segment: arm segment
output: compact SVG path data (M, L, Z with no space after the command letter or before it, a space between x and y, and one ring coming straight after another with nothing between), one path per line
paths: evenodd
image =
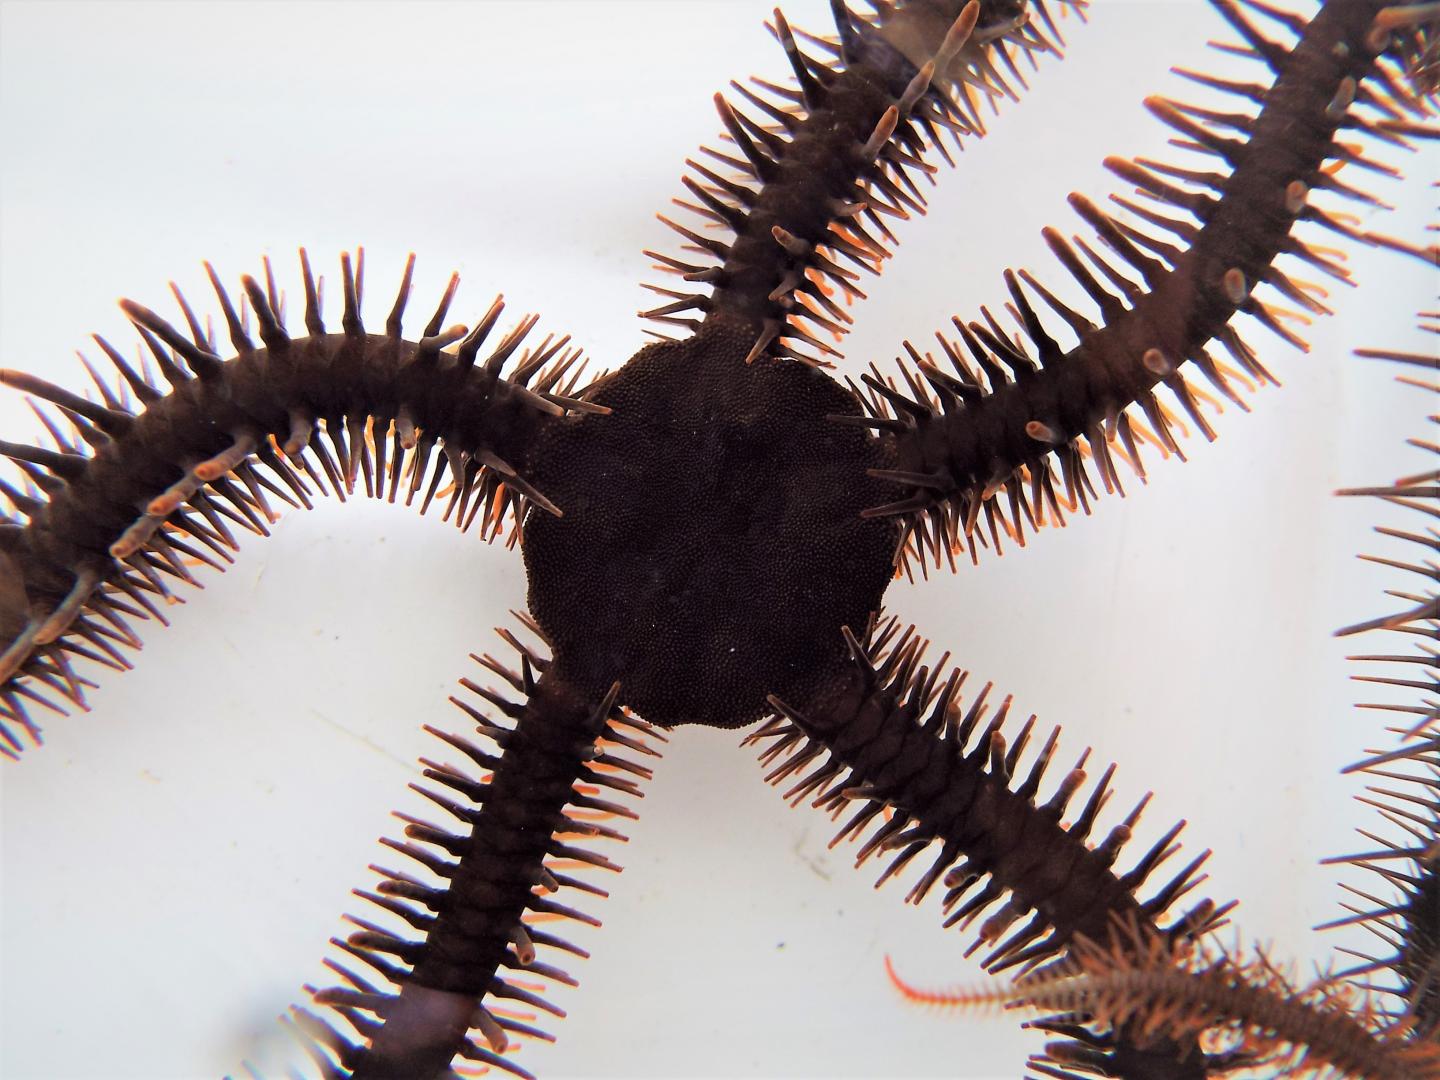
M662 217L709 266L648 251L663 269L711 289L709 294L650 286L671 301L642 315L693 329L699 322L678 313L692 311L742 327L754 337L747 363L763 355L790 355L811 363L838 353L812 332L843 334L851 317L829 294L835 289L861 297L851 265L875 273L896 239L884 221L923 212L925 202L914 176L935 171L922 157L932 147L946 154L939 132L976 133L984 129L972 93L978 85L986 95L1014 94L995 62L998 57L1019 79L1010 52L1058 52L1058 35L1043 2L1035 4L1044 27L1027 22L1023 3L1001 0L963 4L955 0L884 4L868 19L834 3L838 43L792 31L777 9L774 29L795 74L795 89L759 82L768 97L731 83L761 119L745 114L719 93L714 101L737 156L702 147L730 176L692 159L683 182L695 200L676 203L699 217L707 234L717 225L734 236L728 243ZM805 54L797 37L835 54L820 61Z
M1077 935L1107 943L1120 921L1146 935L1178 940L1212 929L1228 910L1204 899L1173 915L1176 902L1202 880L1203 852L1142 900L1141 892L1157 868L1177 852L1181 823L1172 828L1123 874L1113 868L1148 800L1147 796L1097 844L1090 834L1109 797L1112 765L1095 784L1077 816L1064 820L1088 779L1088 749L1041 803L1037 799L1060 734L1054 730L1027 768L1020 768L1034 725L1034 716L1007 738L1008 698L988 716L988 685L966 707L959 694L967 673L922 665L923 642L891 621L864 645L846 630L851 658L822 696L800 708L772 697L778 716L751 736L751 741L772 740L762 756L771 783L790 782L785 797L835 815L854 808L833 842L858 841L857 865L875 855L890 855L881 884L923 853L934 858L906 895L907 902L920 903L938 883L944 887L945 925L968 927L988 911L976 934L976 946L990 949L983 963L989 971L1028 970L1059 957ZM1197 1048L1099 1036L1072 1025L1053 1029L1086 1041L1072 1052L1112 1070L1099 1074L1131 1078L1206 1076L1205 1063Z
M99 402L19 371L0 371L0 381L54 404L75 436L42 414L58 449L0 442L27 481L24 492L0 479L18 517L0 525L0 753L15 757L22 748L14 723L39 740L25 703L83 702L84 682L71 668L76 655L114 667L128 667L122 650L140 647L130 621L164 616L155 601L169 596L167 578L192 581L187 561L221 567L235 546L232 526L264 534L271 519L270 499L308 507L312 493L332 490L343 500L359 478L371 497L420 499L426 509L448 474L452 487L445 515L464 528L480 517L482 534L494 536L508 512L532 504L553 514L561 511L523 477L528 449L539 430L568 413L596 408L563 392L578 353L562 339L520 351L536 317L527 317L483 358L479 353L504 308L498 299L474 328L443 325L458 278L454 278L418 340L404 339L400 325L409 296L412 259L382 333L367 333L360 316L363 265L342 258L344 309L340 333L326 332L318 290L303 252L306 336L290 337L279 314L283 306L267 267L265 284L244 278L245 299L256 317L259 345L211 272L236 355L224 361L187 303L176 293L187 328L183 332L143 305L122 301L164 383L152 378L148 359L141 373L104 339L95 340L121 377L119 393L91 367Z
M1131 217L1113 216L1078 194L1070 202L1118 260L1102 255L1088 240L1045 230L1048 244L1101 314L1099 324L1068 306L1025 271L1005 277L1018 337L983 309L983 321L955 322L960 341L939 340L949 363L938 363L906 344L916 369L901 368L909 392L868 374L874 425L895 439L897 465L879 473L906 493L869 513L905 517L913 556L938 564L957 548L986 542L974 534L982 510L996 548L1002 531L1016 537L1090 504L1100 487L1122 492L1116 457L1144 476L1139 446L1148 441L1164 453L1179 452L1173 416L1157 394L1162 384L1207 439L1215 437L1197 402L1205 394L1185 379L1197 368L1220 394L1244 408L1237 386L1274 381L1231 324L1238 313L1249 315L1298 347L1306 344L1281 321L1288 313L1255 293L1262 283L1307 313L1327 313L1319 287L1289 276L1275 261L1286 253L1346 282L1345 268L1292 233L1295 223L1306 220L1362 241L1368 239L1311 199L1314 191L1379 202L1335 177L1337 163L1394 174L1355 150L1345 138L1355 130L1392 144L1440 134L1408 118L1426 116L1428 106L1401 85L1405 34L1387 30L1381 0L1328 3L1309 25L1263 4L1252 5L1300 37L1292 49L1270 39L1230 0L1213 0L1247 44L1241 49L1272 68L1277 80L1269 88L1185 73L1260 110L1223 112L1153 97L1147 106L1219 171L1198 171L1150 161L1109 160L1110 168L1149 200L1115 199ZM1056 312L1075 344L1063 346L1037 315L1036 297ZM1232 369L1209 350L1218 341L1235 365ZM1173 207L1179 218L1151 207Z
M586 953L550 930L570 920L598 926L598 920L556 897L561 890L603 897L607 892L570 870L620 870L619 866L576 840L625 840L604 818L637 816L613 796L642 797L637 783L652 775L624 750L656 756L643 740L659 733L614 706L618 685L599 703L588 702L556 676L548 661L507 634L520 651L521 671L510 671L488 655L480 661L510 687L504 694L462 679L463 686L493 706L488 715L460 698L451 699L472 721L481 740L428 727L463 764L421 759L428 785L412 785L448 815L445 828L403 814L405 841L381 841L410 860L403 871L373 866L381 879L375 889L355 893L376 906L375 919L348 916L357 931L334 942L345 962L327 961L344 985L313 991L315 1002L334 1011L362 1042L308 1010L293 1010L307 1047L325 1076L375 1080L407 1080L446 1075L453 1058L530 1076L504 1054L515 1036L551 1039L546 1032L507 1017L504 1002L559 1017L565 1013L528 987L537 979L575 986L570 974L541 958L560 952L584 958ZM372 969L363 975L347 965L352 958Z

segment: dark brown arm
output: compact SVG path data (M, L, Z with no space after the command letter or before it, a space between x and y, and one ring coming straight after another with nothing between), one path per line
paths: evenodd
M1217 7L1277 79L1270 88L1192 75L1196 80L1231 94L1220 110L1155 98L1147 106L1201 155L1191 169L1145 160L1110 159L1106 164L1144 198L1115 200L1130 213L1113 215L1078 194L1070 199L1101 245L1046 229L1046 242L1097 308L1099 318L1074 310L1025 271L1004 276L1018 336L987 310L979 321L953 320L960 340L941 339L943 360L906 345L914 366L902 368L903 386L869 374L874 425L894 440L897 465L878 474L897 484L897 498L870 513L904 516L913 554L923 561L953 561L953 549L1000 542L1003 532L1017 537L1089 505L1100 490L1124 493L1117 461L1144 477L1141 449L1147 441L1163 454L1179 451L1173 414L1159 395L1162 384L1206 438L1214 437L1186 374L1198 370L1219 393L1242 407L1241 386L1275 381L1230 323L1246 313L1297 346L1306 347L1256 289L1268 284L1282 301L1314 314L1327 313L1322 289L1292 278L1275 260L1288 254L1346 282L1344 267L1292 231L1298 222L1312 222L1357 240L1369 239L1310 199L1313 190L1379 203L1335 176L1337 163L1391 172L1351 147L1356 132L1403 147L1409 138L1440 135L1414 121L1426 115L1425 105L1400 86L1404 39L1376 27L1382 0L1328 3L1308 26L1296 17L1275 15L1299 39L1293 48L1276 42L1231 0L1217 0ZM1046 325L1036 309L1049 306L1064 326ZM1210 351L1222 345L1233 368Z
M784 788L786 799L847 818L835 839L860 842L857 865L874 856L889 856L881 883L917 860L929 861L905 896L908 903L920 903L937 884L944 886L945 925L967 928L980 919L975 946L989 948L982 965L992 972L1030 969L1059 957L1077 935L1108 942L1117 923L1138 926L1141 933L1178 939L1213 928L1228 910L1204 899L1177 913L1176 903L1202 880L1203 852L1156 889L1146 885L1159 866L1178 852L1179 823L1122 873L1114 868L1149 796L1096 843L1091 832L1111 793L1112 765L1091 788L1076 816L1064 821L1089 781L1087 749L1056 784L1045 782L1060 734L1053 730L1035 756L1022 768L1036 718L1006 734L1010 698L991 711L988 685L963 704L960 691L967 673L922 665L923 642L891 621L864 644L846 631L851 659L816 700L799 706L771 698L779 715L749 739L771 740L760 760L773 767L765 779ZM1198 1048L1094 1037L1073 1025L1056 1030L1085 1038L1087 1045L1069 1051L1123 1070L1107 1074L1133 1079L1206 1076Z
M359 314L363 266L342 258L343 311L339 333L326 332L316 283L303 253L305 336L291 337L277 313L283 306L273 280L244 279L245 298L258 326L258 344L213 274L235 356L223 360L188 305L176 294L187 328L183 332L142 304L121 302L149 351L141 372L104 339L95 340L120 377L113 383L91 369L99 400L92 400L19 371L0 371L0 381L54 404L74 437L47 418L56 450L3 441L0 453L14 461L29 482L24 492L0 480L17 516L0 527L0 754L19 755L22 730L39 737L28 706L83 701L84 682L71 668L76 655L114 667L128 666L123 651L140 647L130 623L141 618L161 619L171 580L189 581L196 562L223 568L235 546L234 529L266 533L274 501L309 507L312 495L332 490L342 501L360 479L368 496L429 506L447 478L450 488L444 516L463 528L477 520L488 538L529 503L554 514L561 511L524 479L529 446L546 425L593 406L565 395L567 374L578 355L564 339L521 350L534 316L504 335L486 357L480 353L504 306L497 300L474 328L444 325L456 278L416 341L403 337L401 323L409 293L409 269L381 333L367 333Z
M356 890L379 910L347 918L359 929L334 944L343 956L327 963L344 982L313 992L316 1003L334 1011L327 1019L301 1008L292 1011L313 1057L325 1076L352 1076L359 1080L406 1080L445 1075L456 1058L530 1076L504 1054L516 1037L551 1039L548 1033L505 1016L506 1001L559 1018L564 1012L524 986L537 979L575 986L572 976L548 961L559 952L582 958L588 954L546 928L573 921L598 925L597 919L573 906L575 893L604 897L606 890L567 870L570 865L615 872L620 868L584 841L625 838L596 815L634 819L635 812L614 798L642 796L638 785L651 771L631 761L632 751L656 756L642 739L659 733L615 707L618 683L601 702L588 702L559 678L547 660L506 634L520 650L521 670L512 672L488 655L481 661L509 687L501 693L464 679L463 686L491 706L483 711L464 699L452 699L474 724L465 734L426 728L447 746L439 760L421 759L428 784L414 786L444 811L443 826L406 816L405 841L381 841L410 860L400 869L371 866L381 877L374 890Z

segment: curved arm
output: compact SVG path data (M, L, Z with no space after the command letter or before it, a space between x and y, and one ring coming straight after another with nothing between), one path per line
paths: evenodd
M520 352L509 374L501 374L537 320L528 316L478 363L479 350L504 309L498 299L474 328L442 327L458 278L453 279L418 341L401 334L413 256L382 334L367 334L359 313L364 264L341 258L344 305L341 333L326 333L315 282L303 250L306 337L290 337L278 312L283 308L267 264L266 283L242 279L262 343L257 345L212 271L211 275L237 355L223 361L189 306L176 292L189 335L139 303L121 301L169 388L167 392L102 339L95 339L124 381L118 396L92 367L98 402L18 371L0 371L0 381L53 403L79 436L72 441L45 417L59 450L0 441L0 454L13 460L29 481L25 493L0 479L0 486L22 518L0 525L0 753L16 757L22 747L12 722L39 738L25 702L83 701L84 682L72 669L70 657L81 656L115 668L127 666L122 649L140 647L129 620L164 617L152 598L168 596L166 577L192 581L186 559L221 567L235 546L232 525L263 534L274 517L267 496L308 508L312 492L331 490L343 500L361 477L368 496L396 499L403 478L407 505L421 492L424 513L449 471L454 486L445 513L464 529L480 516L482 533L493 537L509 511L522 513L526 504L561 513L523 478L530 445L543 427L571 412L597 408L560 390L578 355L563 339Z
M1367 238L1309 201L1312 189L1379 203L1335 178L1335 162L1394 172L1358 153L1346 140L1355 131L1404 147L1407 137L1438 137L1440 132L1403 119L1426 114L1426 106L1399 87L1404 36L1392 36L1376 20L1385 0L1327 3L1307 27L1297 19L1283 20L1300 38L1292 49L1269 39L1229 0L1215 0L1222 13L1277 77L1270 88L1189 73L1195 80L1240 97L1242 110L1260 104L1257 116L1150 98L1146 105L1217 171L1197 171L1149 161L1108 160L1109 167L1157 205L1175 209L1180 218L1119 197L1131 217L1112 216L1078 194L1070 202L1119 261L1102 256L1088 241L1045 230L1047 243L1100 311L1100 325L1064 304L1026 272L1006 273L1010 309L1021 329L1019 341L983 308L984 321L955 322L964 344L940 341L950 363L947 371L907 345L918 371L902 370L908 394L871 375L873 424L894 440L897 465L879 473L904 491L871 514L904 516L919 558L938 562L969 541L983 508L992 542L1000 545L1000 529L1021 537L1047 520L1063 524L1065 509L1088 506L1097 491L1091 467L1106 492L1122 490L1112 452L1144 476L1138 445L1147 440L1166 453L1179 451L1169 412L1156 395L1162 383L1205 435L1214 438L1185 373L1198 369L1219 392L1243 407L1236 383L1275 381L1230 324L1243 311L1299 347L1303 343L1254 292L1262 282L1309 313L1326 313L1319 288L1291 279L1274 261L1288 253L1345 282L1345 268L1292 233L1297 221L1310 221L1361 241ZM1048 331L1035 310L1037 297L1056 312L1077 344L1066 350ZM1217 340L1243 373L1232 371L1207 350Z
M966 672L922 666L923 642L891 621L863 645L846 629L850 658L820 697L799 707L771 698L779 715L746 741L774 740L762 755L770 783L792 780L785 797L836 815L848 806L854 811L834 839L861 841L856 865L875 855L894 853L879 881L889 879L922 853L933 852L933 861L906 894L907 902L920 903L937 883L943 884L946 925L969 926L986 911L994 911L978 926L976 945L990 948L983 965L993 973L1016 966L1025 971L1058 957L1078 934L1098 943L1110 940L1117 919L1139 928L1136 932L1176 939L1197 935L1218 925L1228 908L1203 899L1172 915L1177 900L1200 883L1204 852L1143 900L1140 893L1155 870L1176 853L1182 823L1169 830L1123 875L1113 867L1148 801L1148 796L1097 845L1091 846L1090 833L1109 796L1114 766L1107 769L1072 822L1063 822L1069 805L1087 783L1087 749L1043 804L1036 801L1059 738L1054 730L1027 768L1019 768L1034 726L1034 716L1007 738L1008 697L987 720L989 685L966 707L959 696ZM1073 1025L1054 1029L1091 1043L1083 1053L1130 1065L1116 1077L1201 1077L1206 1075L1198 1048L1134 1044L1123 1035L1109 1044Z
M610 801L610 794L642 797L637 784L652 772L615 752L621 746L655 757L642 737L663 735L615 707L618 683L599 704L587 701L559 678L547 661L509 634L503 635L520 650L521 671L510 671L488 655L480 662L510 685L504 694L462 679L462 685L491 704L497 717L452 697L496 754L461 735L426 727L463 759L462 767L422 758L429 787L414 786L453 818L444 828L404 815L406 841L381 841L415 862L403 871L372 867L382 878L374 891L357 891L389 925L347 915L358 931L332 942L344 955L342 962L327 961L345 985L313 991L315 1002L339 1014L326 1019L305 1009L291 1010L309 1051L327 1076L352 1076L359 1080L411 1080L444 1075L455 1057L530 1076L503 1055L513 1035L550 1039L547 1033L509 1018L494 1003L507 1000L559 1017L563 1012L522 985L538 978L575 986L572 976L537 957L553 951L585 957L584 951L532 923L555 918L599 925L593 917L551 897L561 888L603 897L605 890L565 871L576 863L612 872L621 869L602 855L572 843L575 837L625 839L594 816L637 817L628 807ZM345 966L352 958L372 969L363 975ZM341 1019L362 1042L331 1025ZM371 983L377 974L388 986Z

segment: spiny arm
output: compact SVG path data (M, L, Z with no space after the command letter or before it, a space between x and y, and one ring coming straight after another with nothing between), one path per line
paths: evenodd
M728 242L665 219L702 261L647 252L661 267L710 292L648 286L671 301L642 315L693 329L700 324L684 312L740 325L755 336L749 357L790 355L810 363L837 352L819 337L844 333L851 317L830 295L836 288L850 297L862 297L853 266L876 274L896 241L885 220L923 212L925 203L914 176L936 171L923 158L932 148L946 154L940 132L976 134L984 129L971 89L978 84L988 95L1015 94L994 62L1000 57L1019 80L1010 52L1059 52L1058 35L1043 2L1034 5L1043 28L1026 20L1022 4L1000 0L881 4L876 15L862 18L835 2L837 42L793 31L777 9L773 28L796 75L794 89L756 80L767 98L736 82L732 86L761 117L757 120L717 93L714 101L737 156L702 147L730 176L692 159L683 182L695 201L676 200L709 230L717 226L732 235ZM807 56L798 37L834 54L829 60Z
M536 319L528 316L483 358L479 352L504 310L498 299L473 328L443 325L458 279L453 278L418 340L406 340L400 327L410 293L412 258L381 334L367 333L361 318L363 265L342 257L343 312L340 333L326 332L319 290L302 251L306 335L292 338L281 321L282 301L267 267L265 283L244 278L245 299L258 327L258 345L213 272L212 277L236 355L222 360L201 321L177 291L185 332L133 300L121 302L150 355L139 372L116 348L97 336L96 342L120 375L119 391L91 367L98 402L19 371L0 371L0 381L54 404L73 436L42 413L57 448L0 442L25 479L25 490L0 480L17 516L0 526L0 751L15 757L23 746L13 723L39 739L26 702L53 706L62 699L83 705L84 680L71 667L76 656L117 668L129 666L123 651L140 647L131 622L162 617L170 579L193 581L188 562L223 568L235 546L234 527L264 534L273 516L269 499L309 507L312 494L332 490L343 500L359 477L371 497L416 499L425 511L448 474L452 487L445 514L464 529L479 516L483 535L493 536L508 513L530 503L554 514L561 511L523 478L529 445L542 426L593 406L569 395L579 352L549 338L533 350L521 348ZM152 358L164 384L149 373Z
M325 1077L361 1080L408 1080L449 1075L454 1058L529 1077L506 1053L517 1038L554 1039L547 1032L509 1016L505 1002L561 1018L565 1013L535 990L535 980L574 986L575 978L548 960L560 954L583 958L588 954L553 931L568 921L598 925L596 918L572 906L576 892L604 898L606 891L572 870L617 872L620 868L585 841L626 839L603 819L638 816L615 797L638 798L652 770L631 760L631 752L659 756L644 740L664 736L615 707L618 684L599 702L589 702L558 676L547 657L512 634L501 632L521 656L518 672L487 656L476 658L504 684L497 690L463 678L462 685L489 708L460 697L451 698L469 720L463 733L427 727L447 748L441 760L420 759L427 783L410 785L445 813L443 826L403 814L405 840L381 840L408 860L401 871L372 864L381 881L355 894L375 906L365 917L346 916L356 928L346 939L331 939L340 956L326 961L342 985L310 990L324 1014L298 1008L291 1010L303 1044Z
M1006 737L1010 699L990 713L988 685L963 705L964 671L922 664L923 642L891 621L863 643L846 631L851 658L815 700L802 704L770 699L779 715L747 741L771 740L760 760L772 767L767 782L790 781L785 797L835 815L852 810L833 842L859 841L857 866L874 855L894 854L878 882L883 883L921 855L934 858L905 896L918 905L938 883L944 885L945 926L968 927L985 913L973 947L990 949L983 963L989 971L1028 970L1061 956L1077 936L1106 941L1114 919L1133 920L1148 935L1181 941L1215 926L1229 909L1204 899L1175 914L1176 902L1200 883L1208 851L1193 859L1156 890L1146 889L1150 878L1177 851L1182 822L1168 831L1123 875L1113 868L1149 799L1148 795L1097 845L1090 842L1092 830L1111 793L1112 765L1093 787L1077 817L1063 822L1071 804L1087 785L1088 749L1041 803L1037 799L1059 740L1055 730L1027 766L1021 767L1036 718ZM1084 1042L1069 1051L1128 1079L1206 1076L1205 1059L1192 1042L1141 1044L1122 1031L1112 1038L1079 1028L1065 1028L1063 1032Z
M1179 218L1118 196L1131 219L1114 216L1078 194L1070 202L1120 262L1102 255L1086 240L1046 229L1046 242L1100 311L1100 322L1070 307L1027 272L1007 273L1008 309L1022 331L1018 339L984 308L982 320L954 320L960 341L941 340L943 363L906 344L914 367L902 367L902 389L875 372L865 377L872 393L870 422L894 441L898 465L882 474L906 493L871 514L904 516L913 554L923 562L953 561L952 549L986 542L974 534L982 511L995 546L1004 531L1018 537L1081 506L1086 512L1097 493L1092 467L1105 491L1123 491L1115 459L1125 461L1143 478L1142 443L1150 442L1164 453L1179 452L1171 413L1156 394L1163 383L1203 434L1214 437L1185 373L1198 369L1221 395L1244 407L1236 384L1274 381L1230 323L1238 312L1250 315L1295 345L1305 345L1254 292L1263 282L1309 313L1326 313L1317 288L1292 278L1274 262L1287 253L1343 281L1345 269L1292 233L1296 222L1309 221L1356 239L1368 239L1309 199L1312 189L1377 202L1333 175L1336 161L1393 174L1352 148L1343 136L1357 131L1392 144L1440 133L1411 119L1426 116L1426 104L1404 88L1393 51L1403 54L1404 27L1388 27L1380 0L1327 4L1309 25L1260 3L1249 5L1301 37L1292 50L1266 37L1231 0L1213 0L1253 53L1278 75L1270 88L1187 73L1198 81L1260 106L1255 115L1150 99L1149 108L1220 171L1198 171L1155 162L1110 159L1110 168L1156 203L1176 208ZM1057 312L1075 345L1066 348L1039 317L1036 297ZM1218 341L1240 371L1229 368L1209 350Z
M1360 556L1401 575L1387 591L1391 611L1340 630L1339 635L1388 633L1391 649L1350 658L1365 662L1367 674L1353 676L1357 681L1390 689L1389 700L1363 702L1363 715L1380 715L1400 738L1387 749L1367 749L1365 758L1345 771L1363 773L1371 782L1359 800L1378 810L1386 823L1364 833L1365 851L1330 861L1350 863L1374 873L1383 882L1379 895L1348 885L1347 915L1327 925L1327 929L1357 924L1373 931L1385 946L1377 955L1354 954L1360 961L1341 974L1363 988L1383 995L1379 1018L1404 1036L1439 1046L1440 1016L1440 648L1439 532L1436 526L1440 453L1433 440L1418 436L1408 442L1428 454L1426 470L1379 485L1346 489L1342 495L1381 499L1406 515L1393 525L1377 526L1377 532L1404 545L1392 557ZM1432 402L1440 390L1440 359L1432 355L1366 348L1359 355L1406 365L1398 380L1426 391ZM1440 331L1439 312L1422 313L1422 329Z

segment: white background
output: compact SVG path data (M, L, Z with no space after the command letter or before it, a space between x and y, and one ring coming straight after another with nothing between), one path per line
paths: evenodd
M677 247L652 215L679 192L680 160L719 129L708 96L733 76L785 77L784 57L763 28L767 2L391 5L4 4L0 26L0 358L76 386L91 330L132 340L112 300L123 293L167 312L169 278L203 304L202 257L233 283L268 253L295 296L294 246L331 268L338 250L366 244L371 322L381 323L407 250L420 253L415 322L453 267L465 277L453 316L471 320L496 293L578 339L601 366L616 366L641 344L643 247ZM418 725L450 722L444 698L525 593L518 555L390 507L328 505L289 519L153 631L134 673L103 677L90 714L47 722L45 747L3 771L0 1071L5 1077L212 1077L272 1051L273 1017L299 996L360 885L420 754L436 750ZM1152 483L1022 552L888 594L893 608L1047 724L1065 724L1060 768L1086 745L1120 764L1111 821L1148 789L1157 793L1133 852L1182 816L1190 852L1213 846L1211 895L1242 898L1245 935L1276 942L1279 955L1327 956L1306 928L1337 914L1336 873L1314 861L1363 844L1349 830L1370 818L1335 771L1376 738L1332 629L1386 609L1381 587L1410 584L1353 562L1356 549L1389 550L1367 531L1377 509L1328 492L1426 468L1417 451L1396 452L1432 403L1350 349L1405 345L1415 311L1434 297L1435 276L1393 254L1352 252L1358 281L1304 357L1253 330L1285 388L1260 392L1249 417L1227 409L1217 445L1189 441L1190 465L1152 464ZM884 980L882 956L923 985L970 980L965 934L940 932L936 902L908 910L896 882L877 893L813 811L786 809L732 733L682 730L668 749L602 916L555 1048L526 1047L519 1061L548 1075L1015 1075L1036 1041L1007 1018L930 1014L902 1004ZM1042 224L1076 228L1064 194L1119 190L1098 165L1103 154L1163 153L1161 129L1138 104L1145 92L1189 93L1163 74L1169 64L1215 65L1201 45L1224 28L1195 3L1101 3L1071 51L942 181L928 226L913 225L845 347L854 369L1002 297L1000 270L1026 265L1054 286L1063 276L1038 239ZM2 401L6 437L33 438L33 419L12 396ZM823 2L787 4L793 24L828 29ZM1418 236L1425 193L1389 228ZM1436 175L1435 156L1404 163L1412 179Z

